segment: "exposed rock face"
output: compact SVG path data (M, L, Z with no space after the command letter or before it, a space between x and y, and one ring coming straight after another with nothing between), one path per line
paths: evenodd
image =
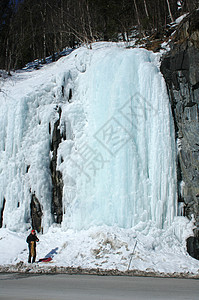
M2 209L0 211L0 229L3 225L3 214L5 206L6 201L4 197Z
M51 205L52 213L54 217L54 222L61 224L63 215L62 195L63 191L63 182L62 175L60 171L57 171L57 153L59 145L63 136L61 134L60 127L59 129L61 114L61 108L59 108L59 119L55 122L52 137L51 150L53 154L51 162L51 168L52 186L53 184L52 193L52 201Z
M184 19L182 23L179 26L176 33L173 37L170 45L171 49L162 60L161 71L165 78L168 89L176 130L176 137L178 145L178 171L179 193L179 202L185 201L185 215L190 219L192 214L194 215L196 222L197 229L195 233L197 237L199 230L199 116L198 112L199 108L199 28L199 11L195 11Z
M38 231L36 232L40 232L41 230L41 223L43 212L42 214L42 209L40 203L35 194L36 193L33 193L31 199L31 211L32 227L34 229Z
M187 240L187 251L190 255L191 256L199 260L199 239L195 237L189 237Z

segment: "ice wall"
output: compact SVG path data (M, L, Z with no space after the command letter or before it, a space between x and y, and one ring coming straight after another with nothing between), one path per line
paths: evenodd
M163 227L165 222L170 224L176 212L176 180L174 131L168 99L164 81L155 63L155 55L145 50L127 50L114 48L83 54L82 73L79 77L74 98L73 108L67 106L62 119L70 125L66 130L70 136L61 146L60 155L67 149L71 148L60 168L66 180L64 188L64 200L65 212L63 226L80 229L95 225L117 225L121 227L130 227L139 223L151 220L159 227Z
M66 139L59 144L57 167L62 172L64 184L63 193L63 228L86 229L95 225L106 225L130 228L142 222L153 222L156 226L161 228L172 222L176 212L176 178L174 129L165 84L157 66L156 55L143 49L125 49L112 44L98 44L93 46L93 50L79 49L57 63L28 75L24 80L22 75L18 75L13 87L7 84L8 93L1 102L0 161L0 206L6 198L2 225L19 230L30 225L30 189L35 192L43 208L42 226L46 231L52 222L51 213L51 195L52 187L49 168L51 156L50 145L52 134L49 129L58 118L58 107L62 108L60 127L66 134Z

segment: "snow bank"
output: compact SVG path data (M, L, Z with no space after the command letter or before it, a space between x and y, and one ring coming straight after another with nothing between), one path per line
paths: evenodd
M129 272L135 270L159 275L174 274L193 274L197 275L199 271L199 262L188 255L186 249L185 239L192 234L193 226L193 222L183 217L176 217L174 222L170 228L166 230L161 230L154 227L149 224L140 224L134 228L130 229L123 229L116 227L109 227L105 226L99 227L94 227L87 230L76 231L70 230L64 231L56 226L52 226L46 234L38 235L40 240L37 246L37 259L45 257L51 250L56 249L53 259L50 263L27 264L28 248L26 244L26 234L22 233L14 233L6 229L0 230L0 259L1 271L40 272L90 272L87 270L118 270L118 272ZM134 248L136 242L136 247Z

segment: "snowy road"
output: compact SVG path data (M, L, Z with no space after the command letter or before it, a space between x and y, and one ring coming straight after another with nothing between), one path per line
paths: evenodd
M121 300L134 299L138 300L143 299L159 299L163 300L174 299L198 299L199 284L199 280L189 279L160 278L128 277L123 277L79 275L36 275L14 274L0 274L0 300L6 300L10 299L15 300L34 300L38 299L59 300L91 300Z

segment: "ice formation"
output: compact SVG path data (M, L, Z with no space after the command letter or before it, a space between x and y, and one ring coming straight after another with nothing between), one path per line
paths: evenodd
M3 227L18 231L23 231L30 227L30 205L31 197L30 190L34 191L42 206L42 226L45 232L52 223L51 204L52 183L49 165L52 155L50 147L53 126L59 117L59 106L62 110L59 128L67 135L58 146L57 168L63 175L63 220L61 225L63 229L71 228L76 230L87 229L95 225L117 226L121 228L130 228L142 222L153 222L159 229L171 224L176 213L176 171L175 162L176 148L174 138L174 128L165 84L156 62L158 56L144 49L126 49L113 44L95 44L92 49L82 48L72 52L69 56L61 59L55 63L33 72L20 72L16 74L4 84L4 92L1 96L0 125L0 207L3 217Z

